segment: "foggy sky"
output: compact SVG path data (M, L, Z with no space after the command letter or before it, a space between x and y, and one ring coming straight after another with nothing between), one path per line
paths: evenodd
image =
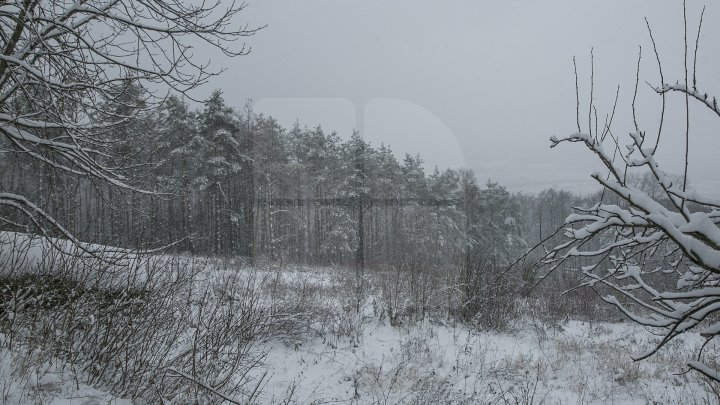
M205 98L213 88L221 88L228 104L240 108L248 97L253 99L256 111L275 117L288 128L297 120L310 127L319 125L347 139L354 128L375 145L387 144L399 155L421 153L428 166L473 168L482 183L491 178L515 191L534 192L552 186L583 192L597 188L589 176L592 171L600 169L589 152L576 143L549 149L549 136L564 136L576 131L575 89L572 58L577 56L583 130L587 132L591 47L595 56L594 100L601 121L611 110L617 85L622 86L613 128L616 135L625 136L632 130L631 104L639 46L643 46L637 111L641 129L656 133L661 98L653 94L645 82L660 84L644 17L650 21L662 60L666 82L683 81L683 26L681 1L576 1L423 1L253 0L240 17L249 25L269 25L245 43L253 48L249 56L229 59L201 48L195 51L197 58L212 58L213 66L228 69L195 94ZM719 120L697 104L691 109L690 178L698 187L717 193L720 164L715 156L720 149ZM720 97L720 63L715 39L720 37L720 5L708 2L698 58L698 88ZM677 92L669 97L668 115L658 156L663 170L681 174L684 149L684 100ZM690 0L688 5L689 35L693 47L702 2Z

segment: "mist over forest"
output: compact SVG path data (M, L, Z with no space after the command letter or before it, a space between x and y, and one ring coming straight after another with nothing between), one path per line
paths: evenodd
M568 28L552 27L545 34L513 36L490 19L478 29L464 14L478 14L478 6L439 8L433 37L407 20L390 29L379 23L413 6L367 4L377 15L367 25L388 37L382 44L342 16L357 8L317 3L311 16L338 30L338 38L318 34L316 24L299 31L272 2L262 5L136 0L67 2L16 0L0 2L0 402L11 404L324 404L716 403L720 398L717 336L720 332L720 208L717 158L718 87L712 43L718 12L711 4L677 2L672 10L633 5L615 23L648 12L620 34L640 36L630 57L610 33L593 29L609 5L555 5L588 21L588 30L561 44L546 39ZM286 75L333 97L251 99L262 83L268 95L288 88ZM553 84L560 67L538 55L532 67L514 55L537 41L533 51L562 52L564 85L543 91L542 74ZM386 95L403 91L406 80L431 110L403 116ZM338 124L346 110L313 111L314 101L355 100L354 128ZM352 47L376 64L353 66L339 80L334 62ZM461 63L515 76L502 85L466 72ZM468 38L490 33L482 59L467 49ZM469 99L459 89L479 80L489 90ZM575 49L589 38L606 38L606 58L594 47ZM299 57L292 48L298 39L314 38L316 46ZM511 13L534 28L530 7ZM426 65L410 63L426 55L421 39L435 52ZM331 78L347 93L338 98L326 90ZM327 70L304 71L311 55ZM625 77L607 85L621 59ZM414 10L418 22L430 17L425 10ZM491 5L498 18L511 10ZM443 165L449 153L457 158L454 165Z

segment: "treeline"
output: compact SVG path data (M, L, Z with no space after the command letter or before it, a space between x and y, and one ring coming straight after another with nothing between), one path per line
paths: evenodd
M297 123L291 128L284 128L271 117L254 113L249 103L241 112L225 104L220 92L215 91L200 110L192 110L181 98L169 97L160 105L124 113L135 118L116 125L106 135L112 147L106 165L124 168L128 183L138 186L136 190L123 189L80 176L72 176L45 165L35 165L9 144L1 162L0 191L14 192L40 203L40 207L81 240L118 246L149 247L172 245L171 249L192 254L240 256L314 264L352 264L361 261L370 266L387 265L412 268L440 268L444 266L483 267L502 265L560 225L577 198L567 193L549 191L537 196L513 195L496 182L480 186L469 170L437 169L425 174L423 158L407 155L399 162L390 147L369 145L356 132L346 140L319 127L307 128ZM32 231L32 222L5 206L3 229ZM115 103L119 112L128 105L141 106L144 95L131 85Z
M505 322L511 312L518 310L516 297L522 297L541 275L531 266L533 259L562 241L562 232L556 232L574 207L592 206L600 196L579 196L564 191L548 190L536 195L514 194L498 183L479 184L471 170L435 169L426 174L422 157L406 155L400 162L389 147L368 144L356 132L347 138L296 123L292 128L283 128L274 118L254 113L249 103L241 111L228 106L217 91L196 111L180 98L170 97L158 105L142 106L143 93L130 86L113 103L117 115L133 118L110 124L104 138L98 140L108 152L97 158L106 168L122 172L130 188L119 187L89 176L73 175L28 157L1 138L0 192L14 193L34 202L78 239L110 246L152 248L168 246L169 252L228 257L284 263L351 266L387 272L386 290L409 297L407 307L420 314L442 307L467 319L482 316L486 325ZM557 317L573 311L591 316L598 311L597 301L561 292L578 285L582 274L572 270L588 263L573 257L534 293L543 295L542 306ZM34 233L54 227L8 205L0 206L0 229ZM532 256L501 277L508 265L538 243ZM53 139L52 129L37 129L40 138ZM90 117L102 125L102 117ZM125 111L131 105L139 110Z

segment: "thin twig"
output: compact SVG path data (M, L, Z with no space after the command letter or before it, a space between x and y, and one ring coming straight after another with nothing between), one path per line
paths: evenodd
M660 85L661 87L665 85L664 80L664 76L661 62L654 37L652 31L651 27L647 18L645 20L648 31L652 44L658 66L658 69L660 77ZM662 93L662 107L660 115L660 119L656 141L655 145L653 148L652 154L654 155L658 147L662 131L666 106L666 97L665 93Z
M636 132L640 132L639 126L637 121L636 110L635 102L637 97L639 81L639 74L642 55L642 48L643 47L639 46L637 62L636 73L636 79L633 96L632 103L632 111L634 126ZM640 146L642 145L637 145Z
M573 62L575 79L576 97L576 118L577 128L578 132L581 132L580 120L579 115L580 117L580 109L579 92L578 77L576 61L576 57L573 57Z
M590 51L591 61L591 66L590 89L590 95L588 115L588 130L590 133L591 138L593 136L592 131L592 118L594 90L594 53L592 47ZM597 136L597 132L595 135Z
M689 159L689 133L690 127L689 96L687 90L685 93L686 124L685 131L685 160L682 191L685 192L687 184L687 176ZM685 88L688 89L688 72L687 59L688 55L687 28L687 15L686 0L683 0L684 42L684 72ZM685 200L683 197L681 205L681 211L684 212Z
M693 88L696 92L697 89L696 72L697 61L697 57L699 45L699 41L703 20L705 10L705 6L703 6L700 17L695 45L693 64Z

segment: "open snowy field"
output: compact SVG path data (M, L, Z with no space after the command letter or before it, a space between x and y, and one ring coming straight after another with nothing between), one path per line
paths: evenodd
M504 332L484 330L441 320L426 319L394 326L382 317L382 301L371 293L364 301L360 317L351 310L338 318L344 322L344 327L323 333L295 345L274 342L264 347L268 354L262 369L269 376L261 402L334 403L388 404L405 403L512 403L715 403L717 399L710 386L693 373L685 374L684 362L705 339L695 334L679 339L646 361L633 362L630 356L652 348L657 338L648 330L629 323L598 323L570 320L554 326L529 317L513 321ZM286 272L284 279L290 285L312 278L326 286L339 274L335 270L324 269L316 271Z
M406 328L396 328L380 323L366 325L361 343L357 344L342 342L338 345L328 343L325 339L314 340L300 347L272 346L265 367L272 375L263 397L269 404L286 397L289 391L299 403L325 403L329 402L386 404L409 403L677 403L689 400L693 403L714 403L715 399L694 376L680 375L682 368L678 361L691 341L670 348L671 352L642 363L632 363L630 356L636 344L647 341L646 332L625 324L593 324L572 321L558 329L519 329L510 333L479 332L460 326L435 325L427 323Z
M630 323L589 322L570 319L560 322L542 321L529 309L497 331L455 321L453 317L403 315L390 322L387 288L378 274L367 273L359 290L354 271L336 268L257 266L252 268L230 260L173 259L161 263L185 261L189 267L169 266L168 273L192 275L192 284L182 286L186 299L176 302L167 324L140 311L134 313L141 329L125 338L146 355L123 363L124 345L114 340L106 340L122 354L103 357L102 350L83 345L101 344L99 319L67 318L66 310L46 306L38 312L3 306L0 363L0 394L4 403L95 404L116 403L187 403L199 390L214 402L319 404L324 403L386 404L487 403L716 403L713 387L696 373L685 373L685 364L705 340L694 333L677 339L647 360L633 363L631 356L651 349L658 338L651 331ZM87 328L95 340L59 331L66 326L47 320L53 317L79 323L69 328ZM131 377L152 380L126 384L114 381L134 367L142 371ZM51 324L61 338L49 338L41 347L33 334L46 333ZM174 385L200 387L173 397ZM35 272L43 262L35 257L24 271ZM162 340L165 333L173 335L163 344L150 345L146 339ZM215 348L215 352L201 354L200 344ZM57 349L70 340L69 352ZM211 334L224 324L223 333ZM141 368L155 360L152 369ZM199 366L204 361L214 367ZM116 368L114 372L97 371Z
M681 358L695 342L687 341L672 347L668 352L641 363L633 363L629 357L637 343L647 341L647 332L626 324L593 324L571 321L561 329L539 330L528 329L507 333L479 332L460 326L434 325L429 323L399 329L379 322L365 325L361 343L318 336L295 347L276 342L257 348L268 352L259 371L269 374L255 403L354 403L359 404L432 403L544 403L548 404L605 403L628 404L665 403L717 403L709 386L692 374L682 374ZM5 350L2 354L1 386L5 403L92 404L133 404L130 399L118 398L104 391L76 382L82 378L56 364L48 364L44 370L25 379L13 374L19 355Z

